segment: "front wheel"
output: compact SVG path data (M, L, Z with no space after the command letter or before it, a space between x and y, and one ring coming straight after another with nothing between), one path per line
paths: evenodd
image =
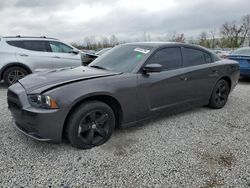
M226 103L230 92L230 88L228 82L225 80L219 80L215 86L212 93L209 104L208 106L215 109L219 109L223 107Z
M24 68L16 66L12 67L11 67L4 71L3 77L4 81L4 83L8 86L9 86L15 83L20 79L26 76L28 73Z
M115 126L115 116L113 110L106 104L102 102L96 101L91 101L82 104L74 110L69 119L66 126L66 136L68 140L72 146L81 149L88 149L100 145L104 144L110 137L112 133Z

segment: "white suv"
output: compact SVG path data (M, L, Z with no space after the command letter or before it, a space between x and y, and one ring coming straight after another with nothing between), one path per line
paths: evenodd
M82 65L82 53L77 49L72 46L59 41L58 39L42 37L28 37L16 36L14 37L0 37L0 81L3 80L7 85L11 85L21 78L28 74L38 71L66 67L74 67Z

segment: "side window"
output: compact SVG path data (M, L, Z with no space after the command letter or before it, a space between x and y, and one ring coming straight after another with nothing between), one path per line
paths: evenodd
M50 41L50 46L52 50L52 52L57 53L68 53L72 52L72 48L62 43L53 41Z
M8 44L15 47L22 48L23 48L23 41L6 41L7 43Z
M220 59L217 54L212 54L212 62L219 61Z
M184 64L186 66L192 66L199 65L207 63L206 62L204 54L204 52L196 49L190 48L184 48L184 61L185 59Z
M181 49L178 47L171 47L167 48L158 50L154 55L153 53L152 57L149 60L148 64L161 64L163 67L163 69L167 70L181 67L182 65L182 60Z
M7 41L8 44L15 47L22 48L28 50L34 51L47 52L51 51L49 46L48 42L44 41L28 40L18 40L16 41Z
M205 59L206 63L211 63L212 61L211 57L208 53L204 52Z
M22 43L22 48L29 50L36 51L45 52L49 52L50 50L48 43L45 41L40 41L32 40L28 41L30 40L28 40L22 41L23 45Z

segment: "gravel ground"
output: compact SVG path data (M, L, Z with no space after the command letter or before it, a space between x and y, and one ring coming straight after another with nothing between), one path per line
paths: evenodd
M205 107L166 117L157 118L141 126L122 130L116 130L113 136L105 145L88 150L77 150L66 144L58 145L38 142L18 132L15 128L6 103L6 88L0 84L0 147L0 187L202 187L206 188L213 187L250 187L250 88L250 80L240 82L231 95L226 106L220 110L211 110Z

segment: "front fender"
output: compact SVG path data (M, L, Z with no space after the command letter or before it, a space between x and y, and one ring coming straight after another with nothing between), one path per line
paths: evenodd
M126 77L126 75L120 75L116 76L112 76L103 78L98 78L91 80L87 80L80 82L73 83L66 85L50 90L44 93L56 99L60 108L61 108L68 114L73 107L78 103L88 98L96 96L106 96L111 97L117 101L120 105L123 112L123 123L127 123L131 122L136 121L137 106L136 99L136 88L137 84L136 79L136 75L131 75L133 76Z

